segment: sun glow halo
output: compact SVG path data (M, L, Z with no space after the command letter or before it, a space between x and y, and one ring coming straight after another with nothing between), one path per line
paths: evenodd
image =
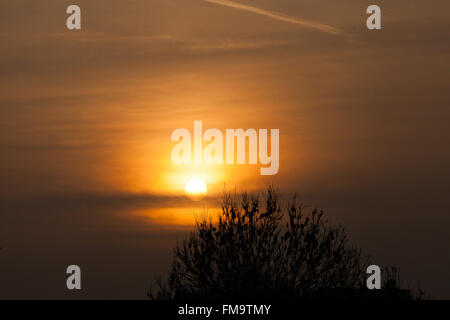
M206 196L207 191L207 187L205 183L201 179L195 178L194 178L187 183L185 187L185 192L188 197L193 200L196 201L200 200Z

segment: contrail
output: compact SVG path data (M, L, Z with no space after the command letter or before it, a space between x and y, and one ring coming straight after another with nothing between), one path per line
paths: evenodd
M324 24L312 21L305 20L292 17L279 13L265 10L255 7L247 5L237 3L232 1L226 0L204 0L207 2L217 4L234 8L246 11L251 12L265 16L278 20L303 26L316 29L327 33L334 34L340 34L344 35L346 33L341 30L337 28Z

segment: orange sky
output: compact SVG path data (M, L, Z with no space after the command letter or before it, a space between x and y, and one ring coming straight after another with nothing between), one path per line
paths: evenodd
M70 1L36 0L0 1L0 115L0 196L5 202L4 221L9 223L4 233L4 244L18 250L7 267L12 270L21 252L33 241L45 249L50 240L40 235L53 231L56 225L70 229L66 235L55 232L66 245L82 251L83 245L75 246L74 234L80 230L102 234L103 240L121 233L147 236L191 222L194 204L182 198L185 183L195 175L207 181L209 192L208 208L215 208L224 183L238 191L260 189L270 182L275 182L284 194L298 192L305 202L328 210L334 219L347 225L359 242L380 258L402 265L415 264L409 271L416 278L422 278L439 294L450 296L440 279L450 280L442 271L450 265L448 229L449 141L449 5L447 0L383 2L383 29L380 33L365 29L365 8L369 3L347 0L343 1L235 0L239 5L225 6L223 1L185 0L77 1L83 13L82 32L68 32L65 27L65 9ZM170 159L172 131L177 128L193 129L193 120L202 120L205 128L280 128L280 172L269 178L259 176L259 166L174 166ZM136 239L132 244L120 243L124 252L132 252L143 244ZM429 252L430 247L443 249L446 253L437 261ZM151 245L158 248L164 241L155 238ZM27 220L42 227L33 230ZM107 252L110 246L106 240L101 244ZM330 27L343 32L329 32Z

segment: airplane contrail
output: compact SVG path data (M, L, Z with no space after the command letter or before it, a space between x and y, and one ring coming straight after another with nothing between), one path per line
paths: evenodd
M340 34L344 36L345 32L339 29L332 26L312 21L305 20L292 17L279 13L269 11L255 7L238 3L232 1L226 0L204 0L207 2L221 5L259 14L274 19L307 27L312 28L331 34Z

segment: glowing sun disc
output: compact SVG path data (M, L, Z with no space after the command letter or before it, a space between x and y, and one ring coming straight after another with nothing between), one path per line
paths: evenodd
M196 201L200 200L206 196L207 191L207 187L206 184L200 179L196 178L191 180L186 184L185 188L185 192L188 197L195 201Z

